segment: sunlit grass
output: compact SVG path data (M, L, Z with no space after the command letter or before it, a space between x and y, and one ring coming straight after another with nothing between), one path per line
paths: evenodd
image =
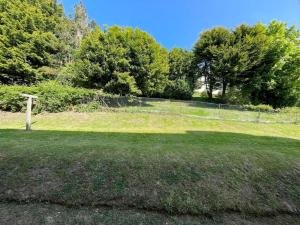
M300 123L300 110L291 112L283 112L285 111L277 112L273 112L253 111L242 109L240 109L236 106L232 106L219 104L209 103L205 103L193 101L179 101L147 99L143 99L142 103L134 106L128 106L124 105L116 110L120 111L133 112L140 112L161 113L178 115L191 116L199 117L209 119L229 120L246 121L253 122L276 123Z

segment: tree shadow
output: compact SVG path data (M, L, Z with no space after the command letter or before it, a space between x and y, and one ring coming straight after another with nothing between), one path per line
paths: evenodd
M149 104L147 100L143 98L131 97L125 97L127 96L119 97L112 97L108 96L106 97L102 97L97 101L101 104L102 104L107 107L114 108L119 108L139 106L140 107L153 107L153 105Z
M40 148L44 149L47 144L47 149L64 148L64 146L70 150L73 148L79 150L81 146L83 151L88 149L99 150L103 149L122 150L148 152L169 152L210 151L219 152L234 151L238 152L253 151L266 151L300 155L300 139L295 139L282 137L260 136L239 133L225 132L199 131L187 131L184 133L135 133L119 132L85 131L67 131L45 130L35 130L28 132L23 130L9 129L0 129L0 151L10 146L7 150L10 148L21 149L25 146L27 150L32 145L35 150Z
M300 157L300 140L291 138L259 136L238 133L199 131L187 131L183 133L146 133L73 131L35 130L31 132L11 129L0 129L0 198L8 200L31 202L50 202L70 206L101 206L130 207L134 209L144 209L170 213L198 215L209 212L230 212L237 209L250 214L269 215L275 201L280 202L288 202L295 206L299 200L298 195L299 182L297 164ZM282 206L278 206L273 212L291 212ZM205 204L205 210L196 207Z

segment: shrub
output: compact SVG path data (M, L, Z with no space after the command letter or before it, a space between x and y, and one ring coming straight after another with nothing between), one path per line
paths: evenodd
M105 85L104 90L105 91L109 93L124 95L130 95L128 94L137 95L141 94L141 92L137 87L134 77L131 77L129 73L127 72L123 73L116 72L114 75L115 79L112 80Z
M73 109L76 113L77 112L83 113L90 112L104 111L105 108L101 102L97 101L94 101L84 104L75 105Z
M19 95L22 93L32 94L36 94L36 87L32 87L32 88L24 86L0 86L0 110L6 111L17 112L22 111L26 106L26 102L25 102L23 97Z
M172 81L171 82L170 80L166 87L164 93L164 97L174 99L185 100L189 100L191 99L193 95L193 91L187 81L180 79Z
M269 112L273 112L275 111L272 106L268 105L245 105L244 104L243 109L253 111Z
M229 104L240 105L247 105L251 103L249 96L245 95L240 89L235 87L231 87L226 95L225 102Z
M19 94L24 93L36 95L39 97L36 101L34 112L39 113L43 111L52 112L60 112L65 111L69 109L73 106L90 102L94 100L99 93L93 90L89 90L61 85L53 81L50 82L42 83L36 86L29 87L25 86L0 86L0 110L7 111L15 112L24 111L26 106L26 102L24 98Z

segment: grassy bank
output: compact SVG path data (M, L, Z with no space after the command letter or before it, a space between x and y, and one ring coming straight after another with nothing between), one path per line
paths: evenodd
M265 216L285 214L300 215L300 125L241 123L237 122L213 121L167 115L135 113L93 113L87 114L73 113L43 114L35 116L33 120L33 132L27 133L21 130L24 126L24 114L0 113L0 202L49 202L70 207L84 206L89 207L97 207L106 206L155 211L173 215L214 215L231 212L247 215Z

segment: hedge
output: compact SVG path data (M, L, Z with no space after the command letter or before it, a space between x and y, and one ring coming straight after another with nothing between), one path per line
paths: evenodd
M99 94L99 92L94 90L90 90L61 85L53 81L50 82L42 83L35 86L27 87L29 86L0 86L0 110L5 111L16 112L25 111L26 107L26 99L19 94L23 93L30 94L39 96L35 103L34 110L35 113L39 113L43 111L52 112L61 112L69 110L73 106L90 102L94 100Z

